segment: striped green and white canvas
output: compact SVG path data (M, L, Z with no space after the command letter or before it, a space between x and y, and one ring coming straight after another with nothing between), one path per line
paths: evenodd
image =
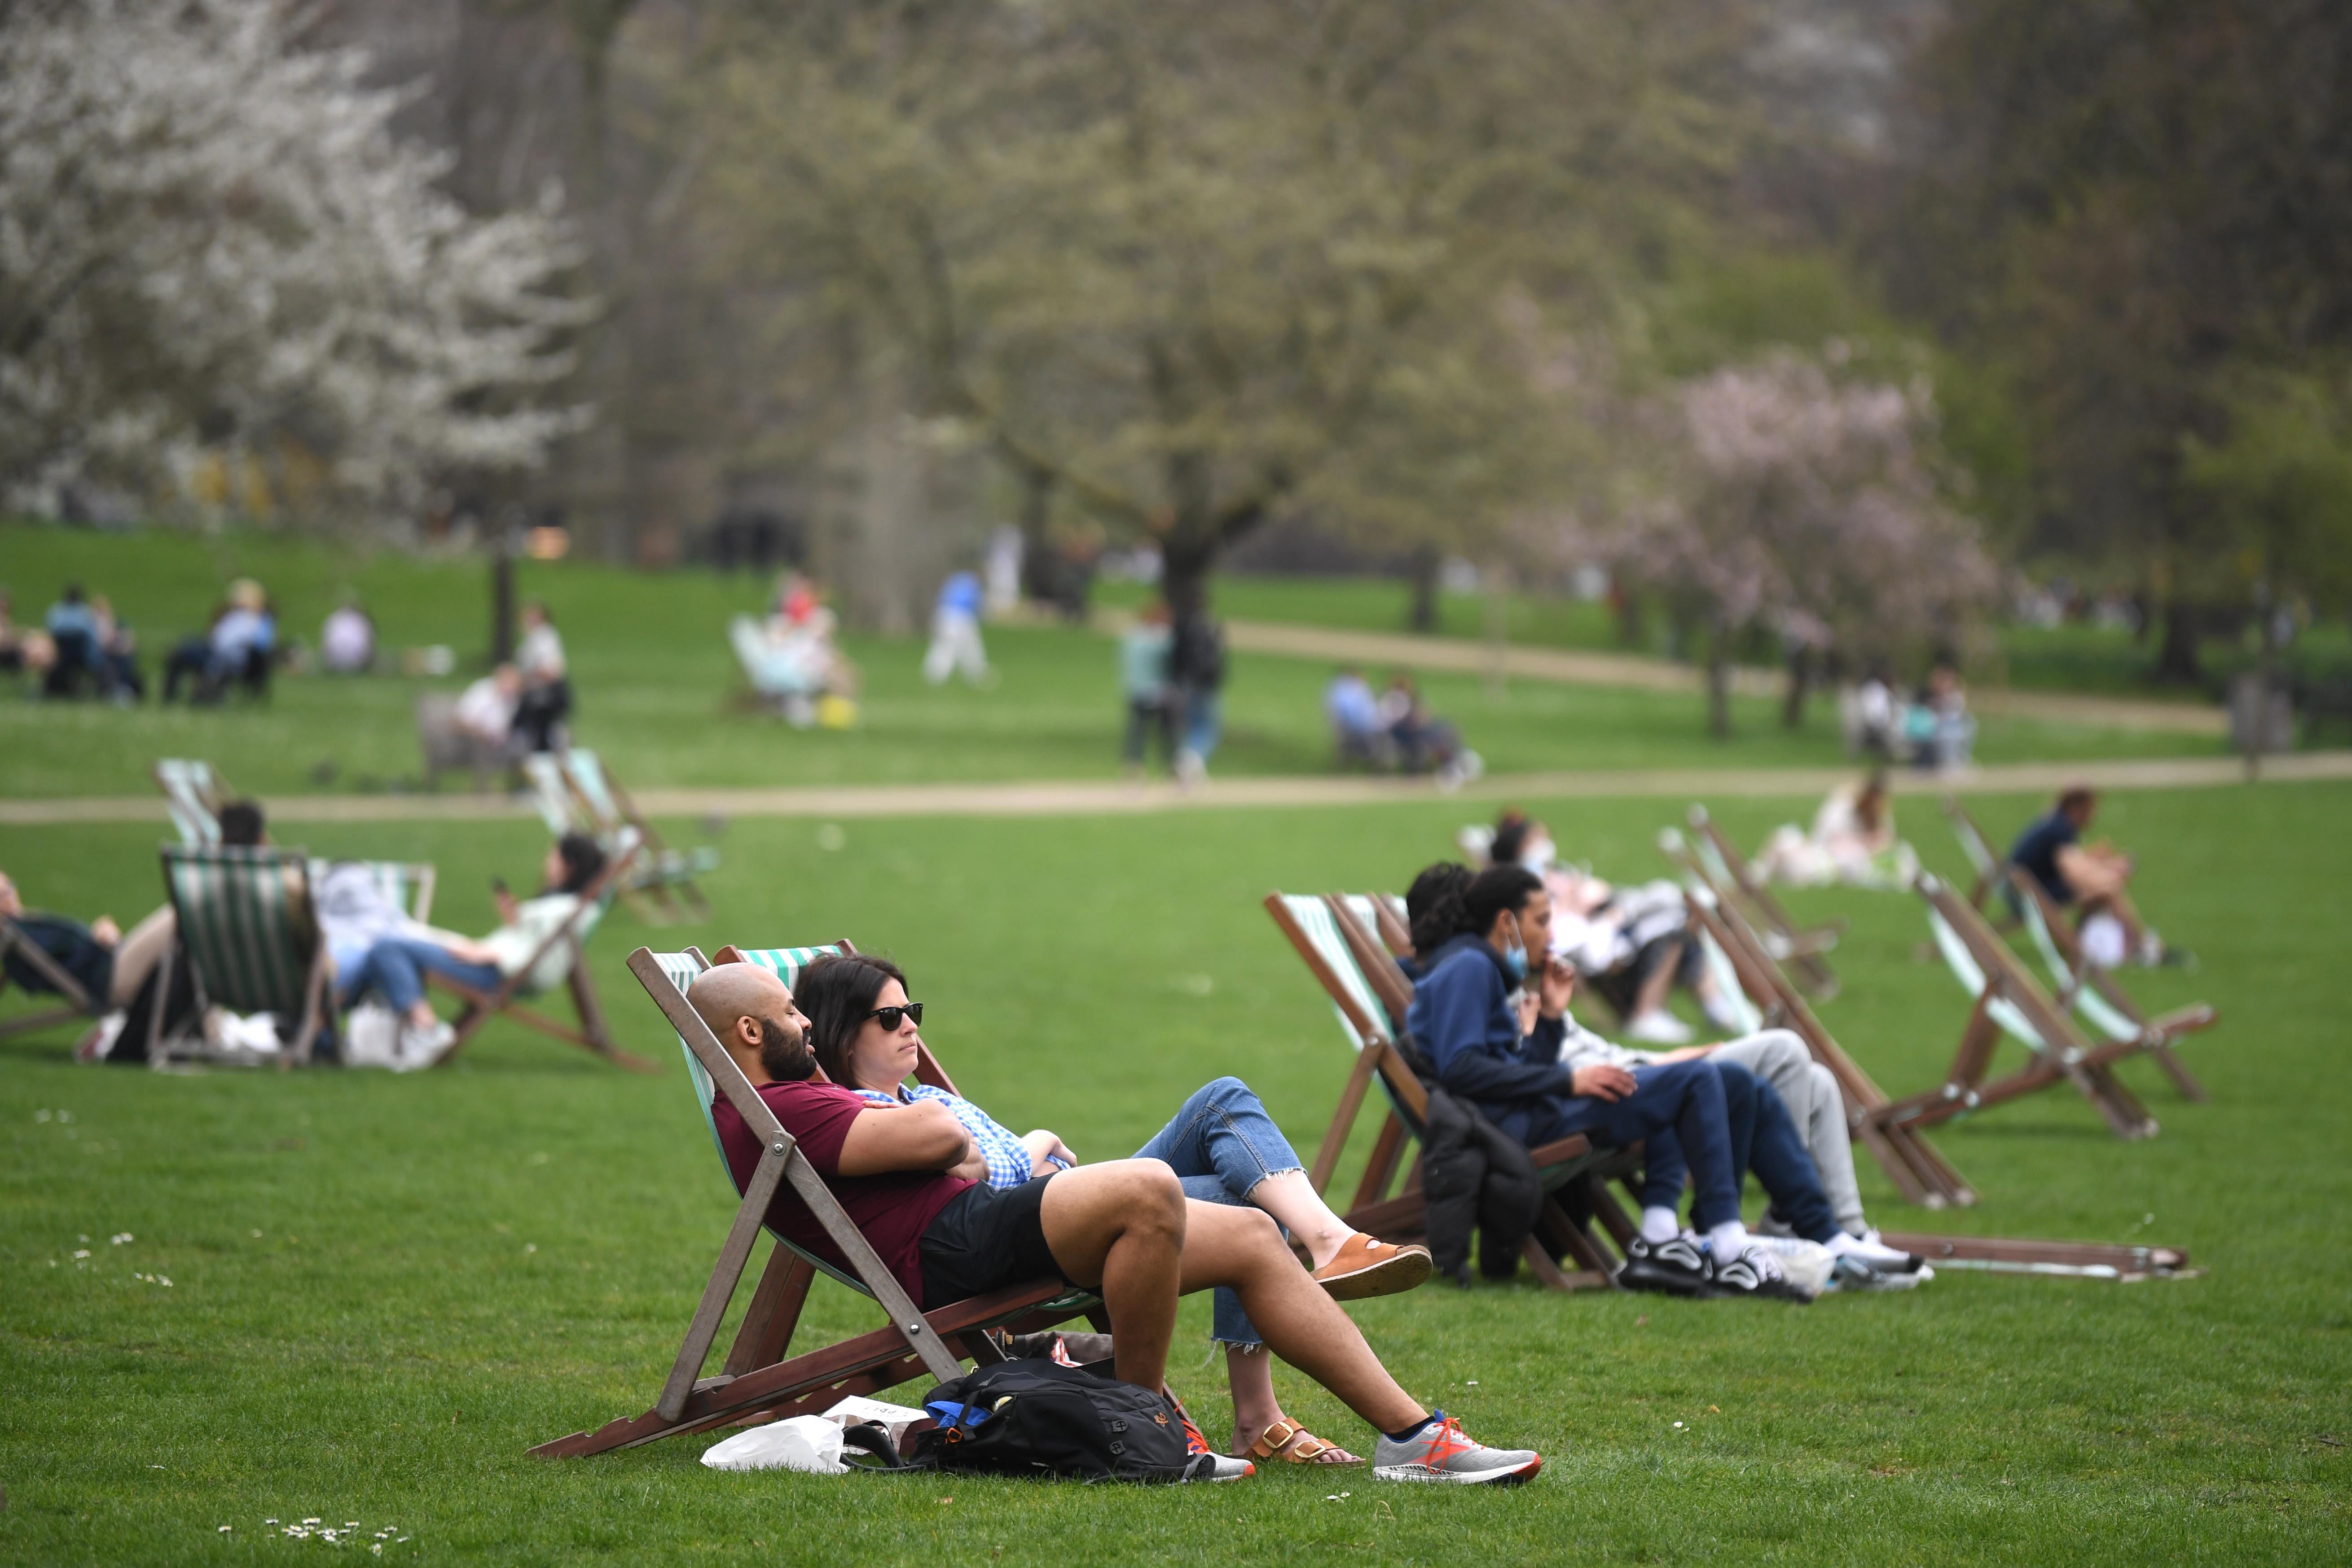
M201 760L161 759L155 765L155 775L165 795L168 812L184 847L197 847L218 843L221 833L211 804L217 796L217 783L209 763Z
M1364 1015L1377 1025L1387 1014L1360 970L1329 908L1318 897L1284 894L1285 904L1319 955L1324 959ZM1360 1050L1369 1042L1361 1037L1343 1009L1334 1000L1333 1008L1351 1046Z
M578 814L561 764L551 753L536 752L523 758L522 770L533 791L533 803L551 834L557 837L588 827L578 820Z
M165 879L177 916L179 939L210 1001L237 1013L300 1014L305 986L320 940L310 900L307 858L299 851L215 847L201 848L164 847L163 854Z
M760 950L739 950L744 962L755 964L774 973L789 986L795 984L799 972L818 957L835 954L840 951L836 943L811 946Z
M682 1036L677 1039L686 1062L689 1085L719 1158L720 1173L730 1194L736 1191L716 1126L713 1109L717 1092L714 1080ZM781 974L789 985L800 968L815 957L836 951L833 946L769 950L745 953L745 959ZM684 994L702 970L690 952L655 953L654 957L663 973ZM834 1280L863 1294L871 1294L856 1277L797 1247L793 1250Z
M1958 931L1931 906L1927 913L1936 944L1961 987L1973 998L1982 994L1986 983L1986 974ZM2046 1054L2050 1048L2022 1012L2004 997L1994 997L1988 1003L1987 1013L2001 1029L2036 1053Z
M2040 900L2025 896L2017 901L2025 925L2057 992L2070 1001L2074 1012L2113 1041L2137 1040L2144 1034L2141 1026L2109 1002L2093 984L2073 984L2070 968L2044 919Z
M574 747L567 753L566 763L572 784L594 817L607 828L618 826L621 816L599 758L592 749Z

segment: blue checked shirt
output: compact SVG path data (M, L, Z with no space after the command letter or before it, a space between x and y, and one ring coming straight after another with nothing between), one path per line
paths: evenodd
M972 1102L932 1086L918 1084L902 1087L898 1095L864 1089L854 1091L871 1103L885 1107L928 1100L943 1103L970 1136L985 1161L988 1184L995 1188L1015 1187L1032 1179L1033 1166L1030 1153L1019 1136L998 1122ZM1068 1168L1066 1163L1055 1158L1051 1163L1058 1168Z

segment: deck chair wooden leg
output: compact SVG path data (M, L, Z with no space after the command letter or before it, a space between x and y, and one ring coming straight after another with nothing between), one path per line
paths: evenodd
M1359 1050L1332 1120L1310 1171L1310 1184L1319 1196L1327 1190L1378 1065L1372 1050Z
M613 1046L608 1026L586 970L583 957L576 959L567 976L567 984L583 1035L601 1054L613 1055Z
M785 1170L789 1157L771 1152L763 1154L754 1172L681 1348L655 1408L663 1420L674 1422L680 1417L760 1230L764 1215Z
M1408 1133L1404 1123L1392 1110L1384 1120L1375 1140L1370 1157L1353 1200L1349 1206L1352 1210L1361 1209L1380 1201L1386 1194L1394 1175Z
M1538 1216L1536 1236L1529 1237L1529 1246L1541 1248L1541 1238L1548 1237L1559 1245L1559 1248L1576 1260L1582 1271L1594 1274L1601 1283L1613 1283L1615 1267L1587 1227L1577 1225L1555 1199L1548 1195ZM1597 1186L1598 1183L1589 1176L1578 1178Z
M164 1065L163 1033L163 1017L169 1009L176 955L176 942L167 944L158 962L154 984L157 987L154 1003L150 1011L146 1053L146 1058L151 1068L158 1068Z
M2210 1101L2210 1094L2177 1055L2169 1040L2159 1034L2151 1038L2148 1052L2170 1079L2183 1097L2194 1102Z
M773 1249L721 1371L735 1377L782 1361L816 1274L814 1265L781 1244Z

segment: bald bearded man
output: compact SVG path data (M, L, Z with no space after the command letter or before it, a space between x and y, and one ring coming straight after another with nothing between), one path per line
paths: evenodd
M1271 1351L1319 1383L1380 1432L1372 1469L1377 1479L1473 1483L1527 1480L1541 1467L1534 1451L1491 1449L1473 1442L1449 1416L1424 1409L1390 1377L1350 1320L1287 1250L1274 1222L1260 1210L1188 1201L1171 1170L1160 1160L1118 1160L1055 1173L1019 1188L998 1190L950 1173L972 1158L968 1133L943 1105L927 1101L881 1107L824 1079L807 1048L805 1020L776 974L740 963L709 969L693 983L688 999L914 1300L924 1301L925 1263L992 1289L1028 1281L1049 1270L1101 1296L1112 1321L1117 1376L1146 1390L1162 1387L1178 1296L1223 1285L1234 1289ZM779 1186L766 1222L796 1246L846 1268L831 1238L787 1184ZM758 1162L761 1145L722 1094L712 1113L740 1192ZM1006 1203L1011 1223L976 1222L971 1207ZM902 1007L908 1002L894 981L878 1002Z

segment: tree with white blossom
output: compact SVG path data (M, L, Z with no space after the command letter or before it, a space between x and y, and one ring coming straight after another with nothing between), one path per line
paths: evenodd
M158 500L202 453L228 454L260 466L276 493L317 511L380 516L415 504L425 486L451 474L532 468L584 412L550 405L571 363L566 341L591 308L565 289L577 258L551 192L532 209L479 217L438 188L447 157L394 133L402 91L366 85L364 54L299 47L299 11L278 0L22 0L0 11L0 502L52 510L67 486L89 482Z
M1783 351L1684 383L1652 410L1658 462L1654 480L1629 508L1619 546L1624 566L1706 635L1711 731L1729 732L1729 667L1736 644L1760 626L1810 647L1868 658L1950 640L1995 592L1999 578L1973 521L1947 502L1931 461L1934 400L1923 379L1906 386L1835 380L1816 362Z

